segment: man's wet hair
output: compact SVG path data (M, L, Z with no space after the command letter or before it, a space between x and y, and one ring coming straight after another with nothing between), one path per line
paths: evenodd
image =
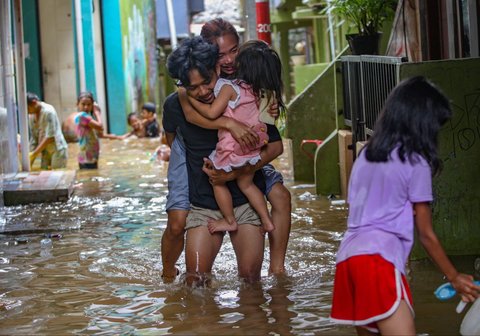
M147 111L151 113L155 113L156 111L156 107L154 103L150 102L147 102L143 104L142 109Z
M27 100L27 104L30 104L34 102L32 101L40 101L39 97L35 93L29 92L26 93Z
M203 78L210 79L212 72L215 68L218 57L218 47L206 41L200 36L184 39L179 47L172 52L167 59L167 68L170 76L175 79L179 80L179 84L186 87L190 86L189 75L190 71L196 69Z

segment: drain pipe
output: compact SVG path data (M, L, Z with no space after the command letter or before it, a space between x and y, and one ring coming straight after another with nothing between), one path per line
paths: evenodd
M86 81L84 51L83 34L82 15L81 0L75 0L75 13L76 31L77 49L78 71L80 86L80 91L86 91Z
M172 1L170 0L166 0L167 14L169 25L170 34L171 42L171 46L172 50L176 49L176 48L178 44L176 30L174 15L173 10Z
M22 0L14 0L14 7L15 19L14 26L15 48L15 57L17 93L18 101L17 100L18 110L19 129L21 138L21 155L22 171L30 171L29 152L28 116L26 100L25 60L23 38L22 6Z
M327 5L328 9L327 14L329 30L330 45L331 61L334 61L336 57L335 43L334 32L334 28L333 17L331 11L332 11L331 6L331 0L327 0Z

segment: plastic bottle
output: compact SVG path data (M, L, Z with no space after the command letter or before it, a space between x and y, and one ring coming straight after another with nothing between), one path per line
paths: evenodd
M52 248L53 244L52 245L52 240L49 238L46 238L42 239L40 243L42 249L43 248Z
M460 335L480 335L480 299L477 298L466 314L461 324L460 331Z

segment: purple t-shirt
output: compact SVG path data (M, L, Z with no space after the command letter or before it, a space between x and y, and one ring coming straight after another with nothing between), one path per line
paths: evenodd
M366 160L365 149L361 152L353 167L349 184L348 201L349 205L348 228L340 245L336 261L339 263L353 256L362 255L380 254L383 258L392 263L401 272L405 275L405 266L413 244L414 231L413 203L433 201L432 188L431 170L425 159L418 155L414 156L413 164L408 158L403 163L400 159L396 148L387 162L370 162Z

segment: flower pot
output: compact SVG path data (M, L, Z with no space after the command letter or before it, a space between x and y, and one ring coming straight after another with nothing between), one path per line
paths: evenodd
M353 55L378 55L379 51L379 45L381 33L377 33L373 35L347 34L346 37L351 51Z
M294 66L303 65L307 64L306 63L306 56L304 55L294 55L290 57Z

